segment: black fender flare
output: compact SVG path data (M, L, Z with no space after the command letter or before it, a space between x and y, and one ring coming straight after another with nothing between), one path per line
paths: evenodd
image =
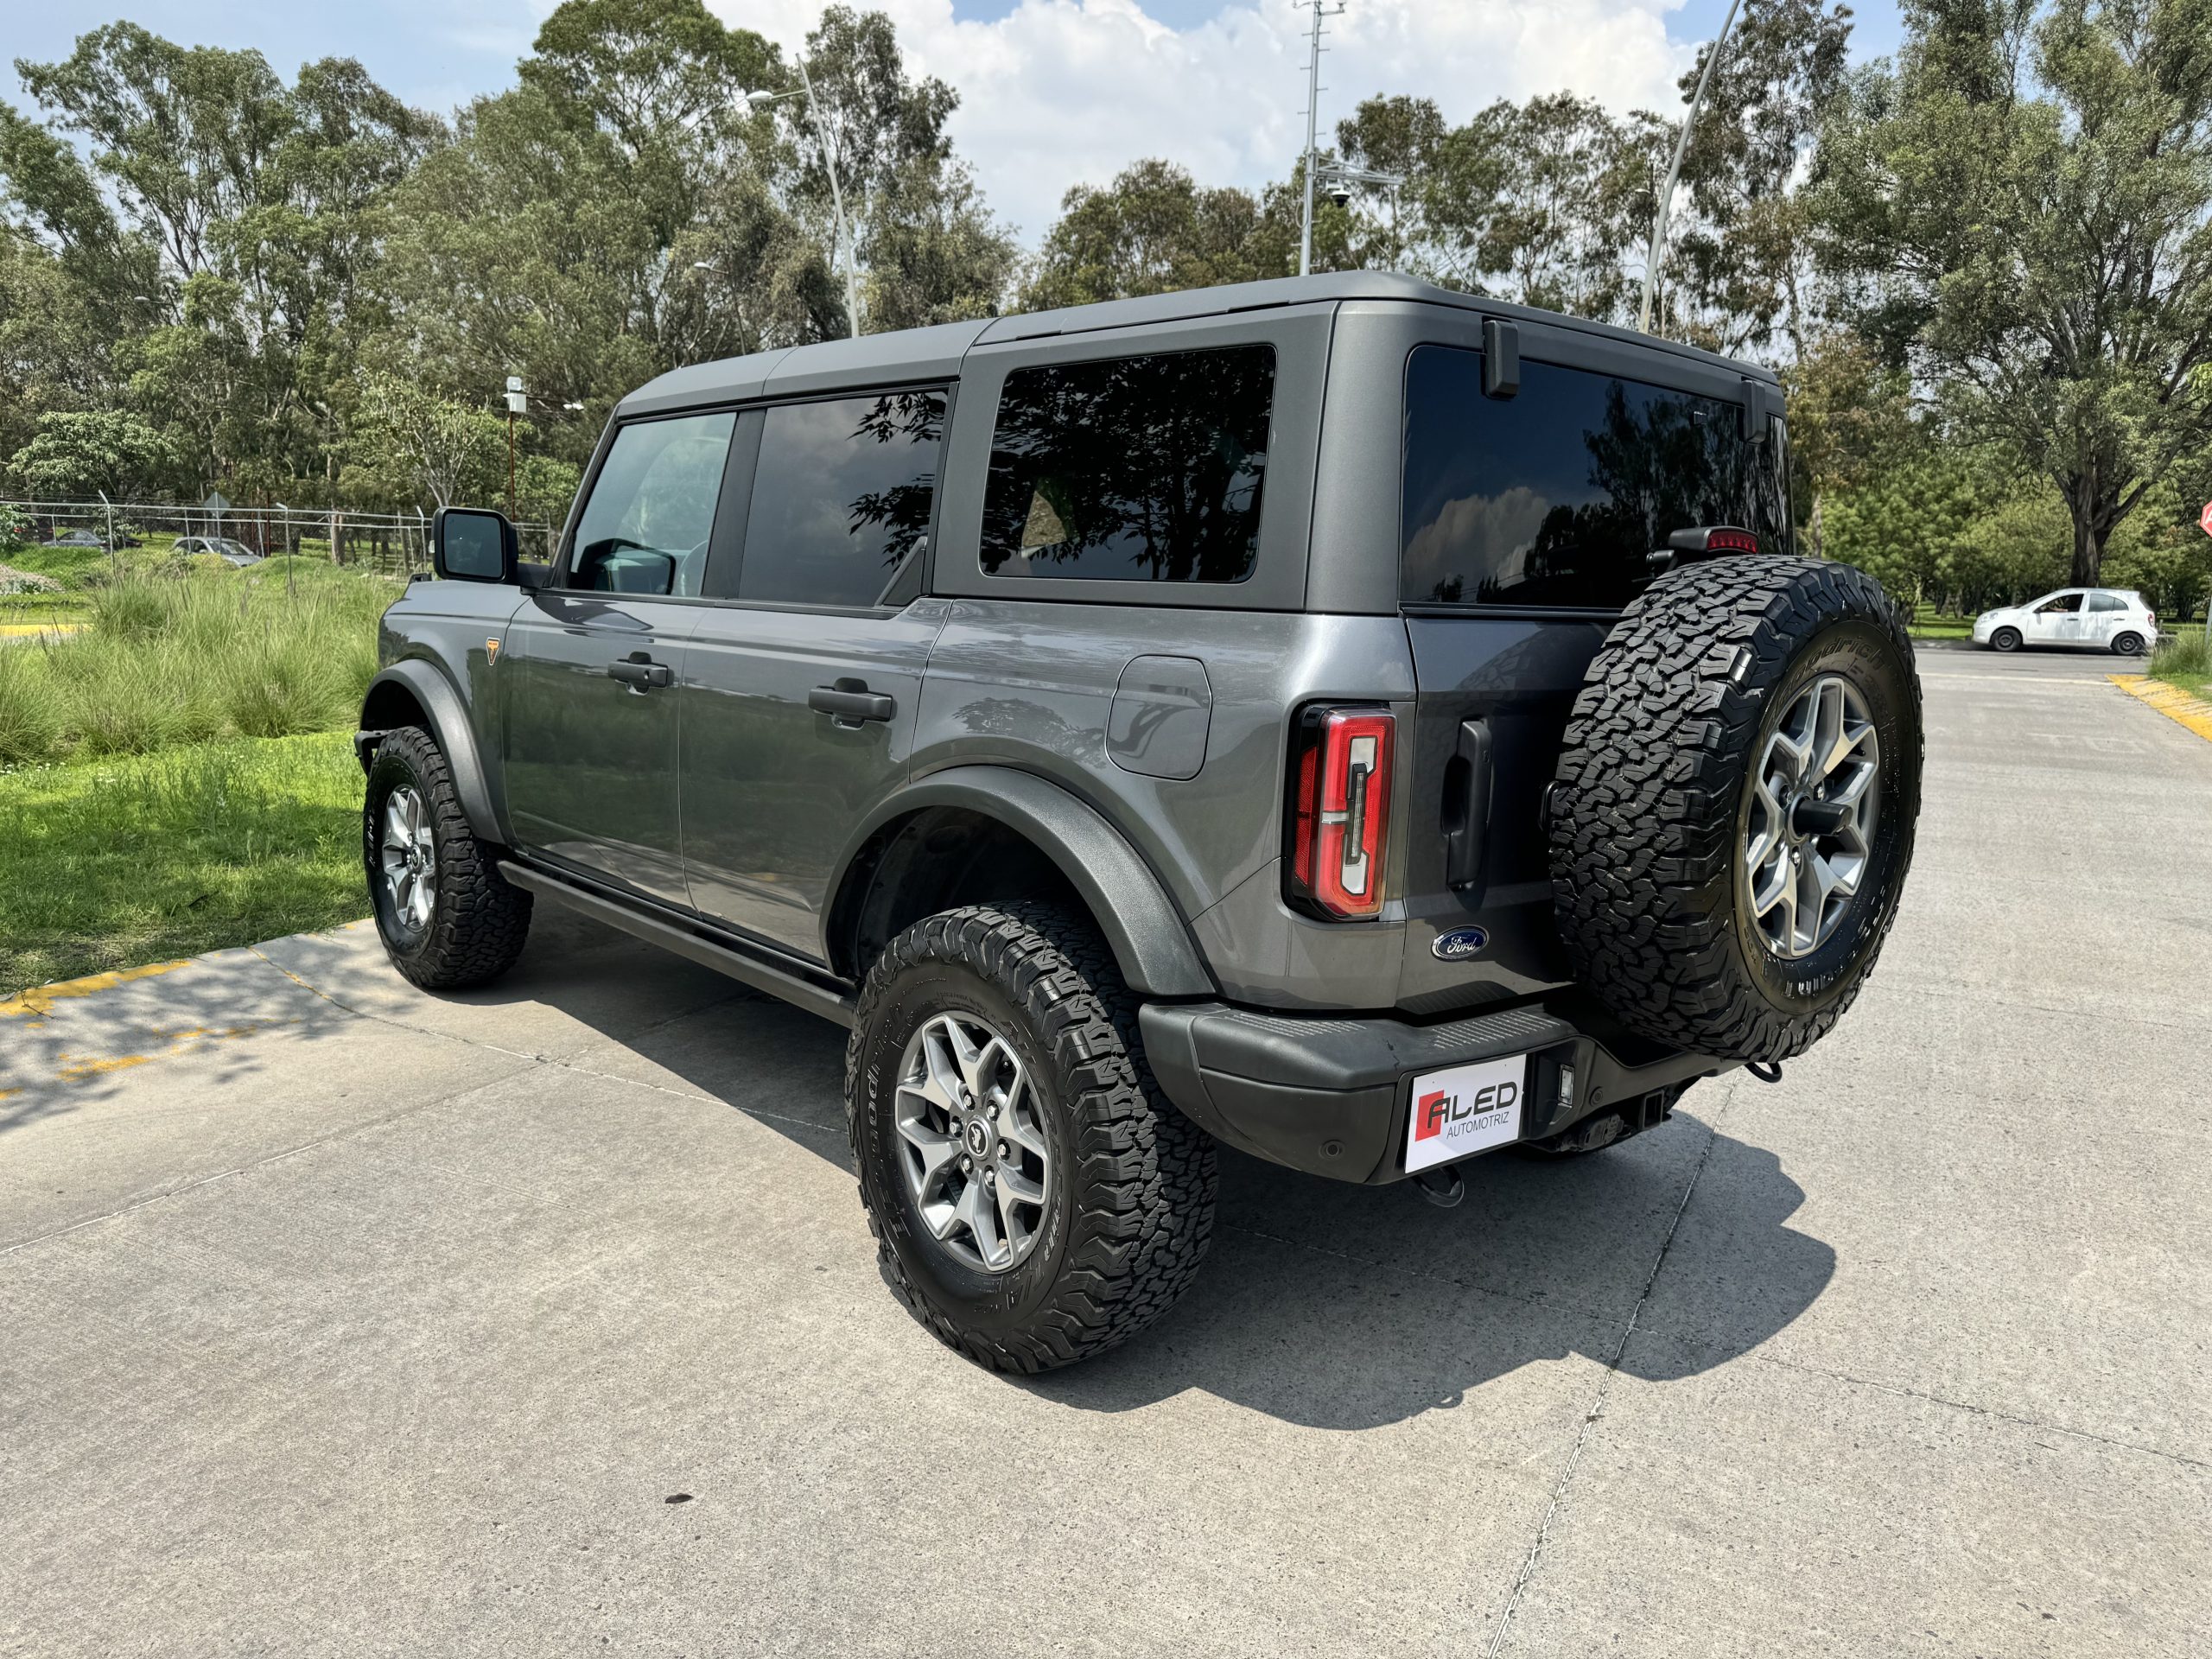
M959 807L994 819L1030 840L1067 877L1096 919L1131 990L1157 997L1210 997L1217 992L1175 904L1146 861L1101 814L1074 794L1039 776L1006 766L978 764L956 766L917 779L880 803L865 817L840 854L830 892L842 894L863 850L885 824L930 807Z
M386 666L373 677L364 696L362 729L355 737L356 747L365 772L372 763L377 739L394 722L376 721L369 713L378 702L378 688L391 684L402 689L423 709L445 759L461 807L473 833L480 840L495 845L506 842L496 816L467 710L446 675L430 663L418 658L406 658Z

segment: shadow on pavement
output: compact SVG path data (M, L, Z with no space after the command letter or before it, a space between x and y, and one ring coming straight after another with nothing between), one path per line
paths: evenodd
M1622 1363L1635 1375L1667 1379L1721 1365L1789 1325L1822 1292L1835 1270L1832 1250L1786 1224L1805 1197L1769 1152L1710 1131L1700 1117L1726 1099L1726 1083L1700 1084L1671 1124L1592 1158L1552 1162L1493 1155L1466 1166L1467 1199L1448 1212L1424 1204L1408 1184L1367 1189L1321 1180L1225 1152L1214 1246L1194 1288L1170 1315L1122 1348L1084 1365L1014 1385L1077 1410L1131 1410L1194 1389L1304 1426L1368 1427L1460 1404L1485 1384L1531 1363L1579 1355L1611 1363L1700 1167L1710 1170L1682 1226L1713 1248L1676 1253L1669 1269L1669 1339L1635 1344ZM341 1053L359 1015L627 1079L681 1085L746 1114L812 1154L846 1167L842 1030L677 958L548 908L518 969L497 985L454 996L424 997L392 974L366 929L296 938L266 948L276 971L201 971L147 982L146 1007L104 1017L107 1046L171 1041L181 1032L207 1033L215 1080L244 1076L252 1046L222 1044L216 1033L276 1027ZM18 1071L31 1060L46 1084L0 1107L0 1126L99 1096L126 1072L65 1080L70 1050L89 1052L78 1005L7 1035Z
M1667 1340L1635 1343L1619 1363L1636 1376L1669 1381L1726 1363L1789 1325L1820 1295L1835 1272L1833 1249L1786 1224L1806 1197L1770 1152L1712 1131L1697 1114L1724 1101L1726 1083L1701 1084L1669 1125L1595 1156L1559 1161L1494 1155L1466 1166L1467 1199L1448 1212L1423 1202L1406 1183L1373 1189L1330 1182L1224 1151L1215 1243L1193 1289L1168 1317L1120 1350L1069 1370L1008 1383L1073 1408L1105 1412L1138 1408L1193 1388L1303 1426L1356 1430L1457 1406L1486 1383L1529 1364L1579 1354L1609 1363L1681 1211L1684 1189L1701 1166L1727 1179L1703 1181L1683 1228L1726 1241L1688 1266L1677 1242ZM626 1049L841 1166L849 1166L842 1103L843 1031L734 986L728 1004L619 1038ZM505 994L547 1001L592 1023L598 975L578 961L575 975L527 974ZM717 982L699 969L702 997Z

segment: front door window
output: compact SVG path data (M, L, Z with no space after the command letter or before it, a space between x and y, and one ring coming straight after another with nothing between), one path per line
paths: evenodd
M544 858L670 904L689 906L679 836L677 691L685 643L701 613L686 597L701 590L735 416L727 411L628 423L618 430L585 502L561 585L533 592L517 613L496 670L505 714L505 779L511 822L520 844Z

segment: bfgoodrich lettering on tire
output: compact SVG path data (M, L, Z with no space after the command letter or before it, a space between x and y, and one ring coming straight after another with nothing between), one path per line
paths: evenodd
M1136 1034L1135 1007L1106 947L1086 921L1048 906L1012 905L950 910L917 924L891 943L868 973L848 1050L846 1095L861 1190L887 1282L918 1319L948 1345L994 1370L1033 1373L1086 1357L1120 1343L1163 1313L1190 1284L1210 1241L1217 1178L1213 1142L1157 1095Z
M1828 1030L1855 996L1891 926L1910 858L1920 794L1922 726L1917 677L1903 620L1875 581L1851 567L1795 558L1751 556L1698 563L1662 576L1622 618L1590 666L1566 734L1552 804L1550 845L1556 917L1575 972L1625 1024L1659 1042L1726 1058L1772 1062L1801 1053Z

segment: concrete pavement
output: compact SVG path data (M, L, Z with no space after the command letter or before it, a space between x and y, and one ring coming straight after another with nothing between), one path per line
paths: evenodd
M544 912L524 964L491 992L433 1000L391 976L365 926L229 952L0 1018L0 1651L16 1653L1470 1654L2189 1655L2212 1629L2212 747L2106 683L2107 660L1927 651L1928 801L1904 918L1859 1006L1782 1084L1701 1084L1666 1129L1577 1164L1481 1160L1458 1211L1228 1160L1218 1238L1198 1288L1161 1326L1099 1363L1023 1384L978 1373L925 1336L880 1285L842 1144L841 1033L676 960Z

